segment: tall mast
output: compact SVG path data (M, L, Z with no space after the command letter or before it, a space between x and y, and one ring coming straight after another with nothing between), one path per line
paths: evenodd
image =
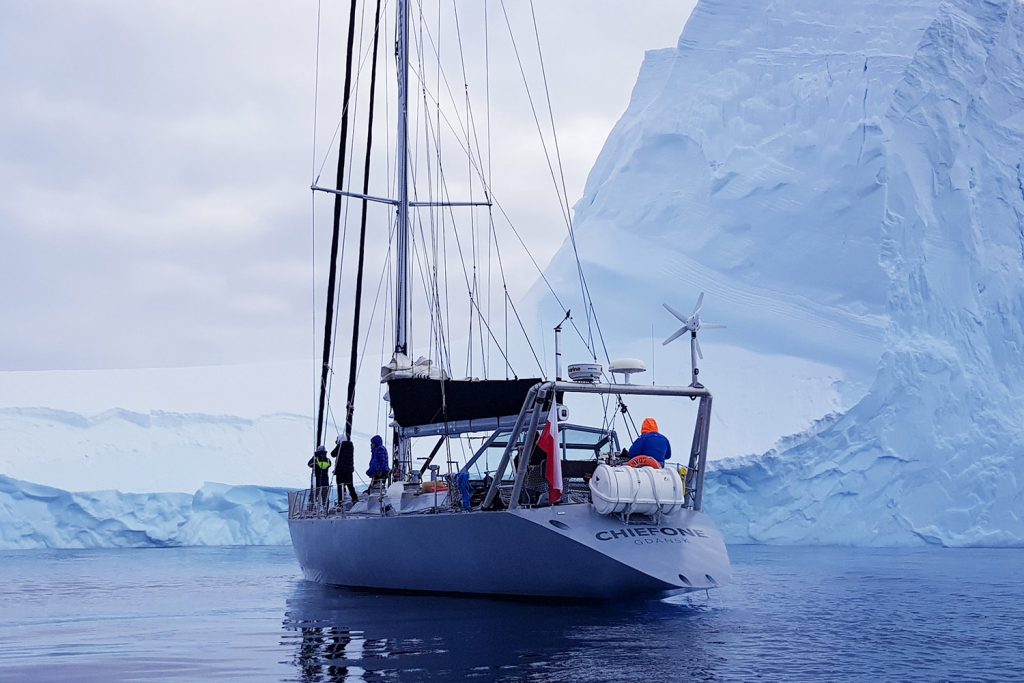
M408 184L408 90L409 44L409 0L398 0L398 8L396 45L398 90L397 153L397 206L396 283L395 354L408 354L408 315L409 299L408 282L409 266L408 259L409 207Z
M409 59L409 0L398 0L396 30L396 39L398 110L396 150L397 160L396 166L397 176L396 276L395 355L408 353L409 302L408 279L409 272L408 253L409 222L408 169L408 81ZM411 456L407 440L401 438L396 426L392 440L395 458L402 478L410 471Z

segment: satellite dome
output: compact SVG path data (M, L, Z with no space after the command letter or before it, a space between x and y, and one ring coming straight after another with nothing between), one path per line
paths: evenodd
M625 358L612 361L609 366L609 371L614 374L620 374L624 375L626 384L630 383L631 374L646 372L646 366L642 360L634 358Z

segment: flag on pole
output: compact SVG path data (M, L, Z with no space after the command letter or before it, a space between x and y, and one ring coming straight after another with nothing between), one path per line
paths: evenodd
M547 454L546 477L549 487L549 504L555 504L561 499L563 484L561 466L561 461L558 444L557 401L553 400L547 422L538 442L538 447Z

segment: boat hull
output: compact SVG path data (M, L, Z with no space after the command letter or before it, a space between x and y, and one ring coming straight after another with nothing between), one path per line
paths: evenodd
M727 551L720 533L706 514L687 509L664 517L656 524L625 524L617 518L598 514L589 503L507 511L380 516L372 515L290 519L289 527L295 551L306 579L325 584L374 589L521 596L546 596L572 598L606 598L714 588L729 581L731 573Z

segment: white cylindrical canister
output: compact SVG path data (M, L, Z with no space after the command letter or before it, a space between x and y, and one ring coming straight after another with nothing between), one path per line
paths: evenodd
M657 513L670 514L680 509L684 501L685 488L681 479L674 471L649 467L634 468L626 466L613 467L602 463L596 469L590 483L593 505L600 514L612 514L619 513L653 515Z

